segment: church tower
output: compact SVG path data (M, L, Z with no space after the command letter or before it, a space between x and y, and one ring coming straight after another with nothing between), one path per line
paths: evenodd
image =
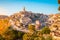
M23 8L23 12L25 12L26 11L24 6Z

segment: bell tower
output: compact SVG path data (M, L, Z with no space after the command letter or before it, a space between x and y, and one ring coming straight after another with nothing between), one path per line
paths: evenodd
M24 6L23 9L24 13L26 11Z

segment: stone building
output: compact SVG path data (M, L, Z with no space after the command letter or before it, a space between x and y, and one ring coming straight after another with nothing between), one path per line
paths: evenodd
M41 25L39 20L36 20L35 25L35 29L38 30L39 30Z

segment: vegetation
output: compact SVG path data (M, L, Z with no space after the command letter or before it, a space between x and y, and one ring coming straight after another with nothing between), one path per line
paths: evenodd
M50 34L50 29L48 27L44 27L42 30L41 32L41 30L37 31L31 28L33 27L34 29L34 25L30 25L28 26L29 30L33 30L35 31L31 34L32 33L25 33L23 36L23 40L52 40L52 37L48 35L45 39L45 35L44 37L43 34Z
M4 19L6 20L0 20L0 40L52 40L52 37L49 36L45 38L43 35L44 34L49 34L50 33L50 29L48 27L44 27L43 29L38 31L36 30L35 29L35 25L34 25L29 24L28 26L28 30L32 33L25 33L15 30L12 29L10 25L8 20ZM22 24L21 25L22 27Z
M22 39L22 37L24 33L22 32L21 32L8 28L8 30L3 33L4 34L0 36L0 40L13 40Z
M9 26L10 28L10 24L8 19L0 19L0 34L2 35L8 28Z
M35 25L30 25L32 24L28 25L28 29L31 30L35 31Z
M47 27L42 28L44 29L37 31L36 29L35 31L35 26L33 25L28 25L28 29L33 33L25 33L14 30L12 28L8 27L8 29L3 33L4 34L0 36L0 40L52 40L52 37L51 36L47 36L46 38L42 35L45 34L49 34L50 33L50 29Z
M58 0L58 4L60 4L60 0Z
M42 30L42 34L50 34L50 29L48 27L44 27Z
M3 36L1 34L0 36L0 40L4 40Z
M45 40L52 40L52 36L47 36Z

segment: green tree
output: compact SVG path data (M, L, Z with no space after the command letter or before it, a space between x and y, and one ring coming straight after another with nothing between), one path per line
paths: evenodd
M4 33L3 37L4 35L5 40L13 40L15 36L15 35L12 30L8 30Z
M41 36L42 37L37 37L33 39L35 40L45 40L45 38Z
M60 10L60 5L58 8L59 12Z
M23 40L31 40L31 36L33 36L28 33L27 33L23 35Z
M50 29L48 27L44 27L42 30L42 34L50 34Z
M35 25L30 25L32 24L28 25L28 29L32 31L32 30L35 31Z
M52 40L52 36L47 36L45 40Z
M37 31L36 34L36 35L40 37L41 35L42 37L42 32L41 31Z
M0 36L0 40L4 40L3 36L1 34Z
M13 40L22 39L22 37L24 33L22 32L20 32L16 30L14 30L10 28L8 28L8 29L3 35L5 39L6 40Z
M58 4L59 4L58 10L60 11L60 0L58 0Z
M58 0L58 4L60 4L60 0Z

